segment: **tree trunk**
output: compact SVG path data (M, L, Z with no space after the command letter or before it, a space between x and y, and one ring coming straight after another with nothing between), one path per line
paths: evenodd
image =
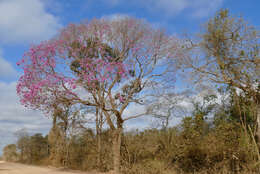
M117 127L115 127L111 119L111 116L106 112L108 111L103 110L104 115L106 116L106 120L110 128L112 135L112 143L113 161L113 173L116 174L120 174L120 170L121 152L121 139L123 128L123 120L120 113L119 112L115 112L116 118L117 118L116 123Z
M24 147L22 145L21 152L21 162L25 161L24 160Z
M101 140L102 124L103 119L102 117L102 113L97 110L99 109L96 109L96 128L97 144L97 151L98 155L97 160L97 165L99 169L101 166L101 157L102 153L101 144Z
M120 155L121 149L121 141L122 131L122 127L118 128L113 131L113 160L114 172L115 174L119 174L120 173L120 169L121 153Z
M257 119L256 122L257 120L257 125L256 136L257 138L256 139L259 149L260 147L260 105L256 106L258 107L257 110L256 117L257 115Z
M101 167L101 152L102 154L101 149L101 138L100 131L98 135L97 133L97 146L98 156L97 163L98 167Z

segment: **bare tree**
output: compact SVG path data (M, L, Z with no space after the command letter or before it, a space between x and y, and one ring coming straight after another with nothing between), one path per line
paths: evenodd
M186 109L182 105L181 107L181 102L188 98L187 93L188 92L182 92L177 94L175 93L169 92L165 92L165 90L161 90L158 94L153 94L152 99L146 108L147 110L147 114L152 116L157 119L160 120L160 124L163 130L167 129L173 117L182 117L185 115L184 113Z
M210 83L228 86L233 88L238 89L255 102L255 121L258 128L256 134L260 139L260 91L259 89L260 85L259 81L260 77L260 57L259 40L260 38L259 31L252 26L248 25L242 18L231 17L227 10L221 10L216 16L207 23L205 32L199 35L201 39L197 44L190 40L184 43L188 51L188 54L183 53L182 64L186 72L191 72L191 78L199 84L204 84L209 85Z

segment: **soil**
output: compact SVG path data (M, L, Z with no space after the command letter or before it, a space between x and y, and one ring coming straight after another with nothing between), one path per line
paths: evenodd
M16 163L12 163L1 161L0 162L0 174L97 174L99 173L91 172L85 172L75 171L64 169L59 169L51 167L42 167L26 165Z

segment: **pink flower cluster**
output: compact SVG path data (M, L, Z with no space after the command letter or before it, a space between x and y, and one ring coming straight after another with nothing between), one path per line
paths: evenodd
M63 98L80 101L78 97L75 93L75 89L79 86L86 90L86 93L91 92L97 88L107 91L110 85L121 86L115 83L122 83L130 77L134 77L141 73L157 73L163 70L154 69L157 65L159 59L172 57L173 48L169 49L171 44L172 40L163 33L158 30L154 30L144 23L134 19L127 19L120 21L111 21L102 19L76 25L72 24L62 30L60 34L54 39L33 46L26 52L21 60L16 64L23 69L23 74L20 78L17 85L17 92L21 99L21 103L27 106L38 109L51 107L50 105L56 102L58 98ZM119 95L118 99L121 103L125 101L125 97Z
M57 58L57 54L64 53L59 44L63 44L61 41L53 40L55 41L42 42L41 44L31 47L28 52L25 53L21 61L17 62L17 65L22 67L23 71L23 75L19 79L17 86L17 92L21 99L21 103L25 106L35 108L35 107L46 106L50 105L51 98L54 98L60 95L64 95L64 90L61 86L68 84L70 89L75 89L75 79L66 76L61 72L57 72L57 64L56 62ZM73 92L68 92L67 94L71 95Z
M120 78L127 78L127 72L126 70L127 68L123 63L119 62L109 62L105 60L100 59L96 59L86 58L80 61L80 65L82 70L81 75L80 73L82 79L90 86L95 86L96 81L97 82L102 83L110 83L107 81L112 81L115 76L120 76Z
M80 58L80 56L86 47L87 46L80 37L76 37L71 34L59 39L47 41L31 47L28 52L26 52L21 60L16 64L23 68L23 74L20 78L17 85L17 92L21 99L22 104L31 108L50 107L52 101L53 102L60 97L72 98L78 96L73 91L78 85L82 86L87 85L88 89L92 88L92 90L96 88L97 83L108 84L112 82L114 78L127 78L127 66L122 62L114 60L108 55L106 55L104 44L101 42L96 43L95 48L88 49L88 55L95 53L94 57L87 57ZM71 62L76 59L80 60L80 73L77 75L68 68ZM75 41L76 41L81 45L77 48L72 48L71 44ZM101 37L100 33L94 33L100 37ZM70 29L76 26L71 25L69 29ZM67 66L66 70L62 67ZM69 51L72 55L68 55ZM65 70L71 71L69 73ZM80 29L83 29L82 25ZM69 38L65 37L72 36Z

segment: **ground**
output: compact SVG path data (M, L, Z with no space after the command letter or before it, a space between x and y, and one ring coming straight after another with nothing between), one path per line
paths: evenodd
M2 161L0 161L0 174L98 174L96 173L87 173L75 171L66 171L63 169L58 169L50 167L42 167L25 165L21 164L13 163L9 163Z

